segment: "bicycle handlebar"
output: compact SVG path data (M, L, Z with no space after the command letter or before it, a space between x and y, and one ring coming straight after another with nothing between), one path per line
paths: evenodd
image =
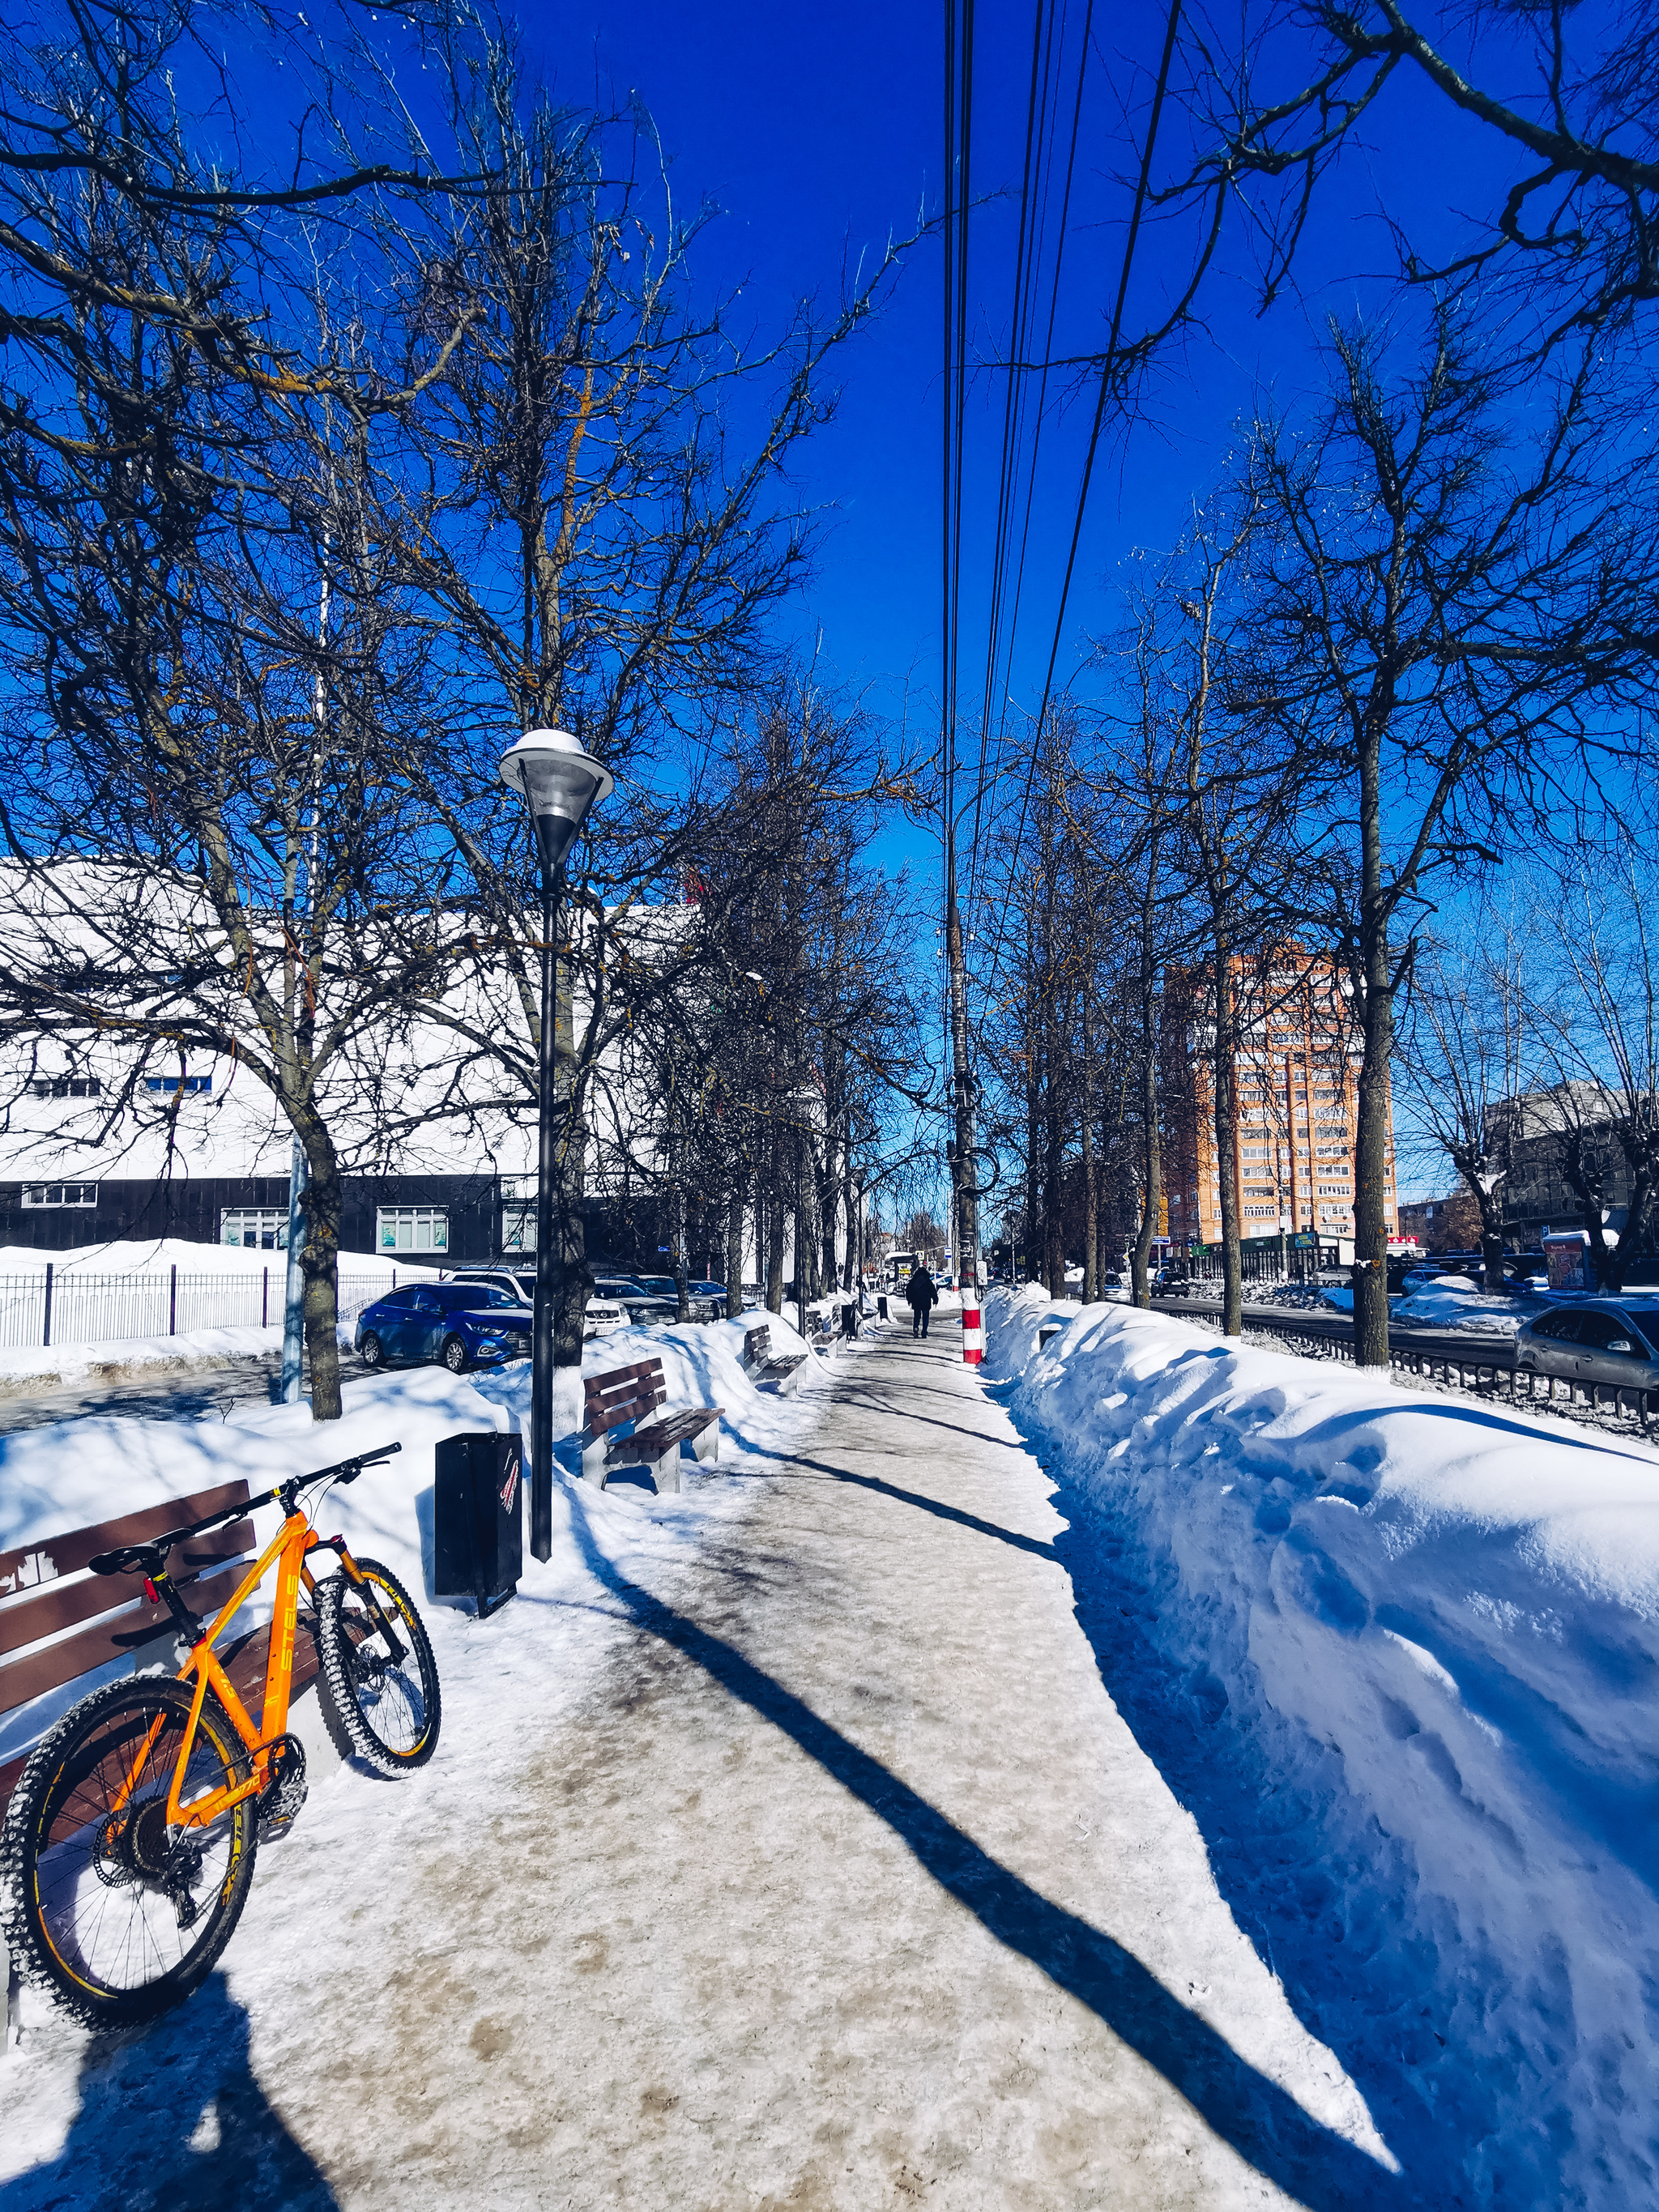
M182 1540L237 1520L265 1504L279 1499L290 1513L300 1492L331 1478L349 1485L368 1468L380 1463L401 1452L401 1443L394 1442L298 1478L292 1478L261 1494L198 1522L160 1534L146 1543L119 1547L89 1559L90 1571L101 1576L143 1571L154 1573L170 1549Z

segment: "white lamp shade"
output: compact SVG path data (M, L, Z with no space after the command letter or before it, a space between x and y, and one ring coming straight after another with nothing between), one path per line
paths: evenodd
M551 872L558 871L592 805L615 788L612 778L599 762L586 753L575 736L562 731L538 730L527 732L502 757L499 769L504 781L524 793L529 805L544 865Z

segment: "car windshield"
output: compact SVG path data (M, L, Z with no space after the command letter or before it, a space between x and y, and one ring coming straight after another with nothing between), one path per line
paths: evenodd
M649 1276L638 1279L642 1287L647 1291L658 1295L678 1297L678 1290L673 1278L663 1276Z
M631 1295L644 1295L641 1286L631 1279L621 1278L608 1278L597 1280L595 1289L601 1294L612 1298Z
M453 1310L504 1307L516 1307L521 1302L507 1290L495 1284L471 1284L454 1287L447 1295L447 1302Z

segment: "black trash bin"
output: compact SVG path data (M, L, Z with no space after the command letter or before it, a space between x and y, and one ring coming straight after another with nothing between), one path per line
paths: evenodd
M434 1589L438 1596L474 1596L480 1620L500 1607L514 1592L522 1571L522 1438L518 1435L488 1431L465 1433L441 1440L436 1447L434 1501Z

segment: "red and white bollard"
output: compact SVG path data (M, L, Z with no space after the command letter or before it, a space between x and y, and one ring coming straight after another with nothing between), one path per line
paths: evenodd
M976 1286L964 1284L962 1293L963 1357L965 1364L979 1364L982 1360L985 1346L985 1334Z

